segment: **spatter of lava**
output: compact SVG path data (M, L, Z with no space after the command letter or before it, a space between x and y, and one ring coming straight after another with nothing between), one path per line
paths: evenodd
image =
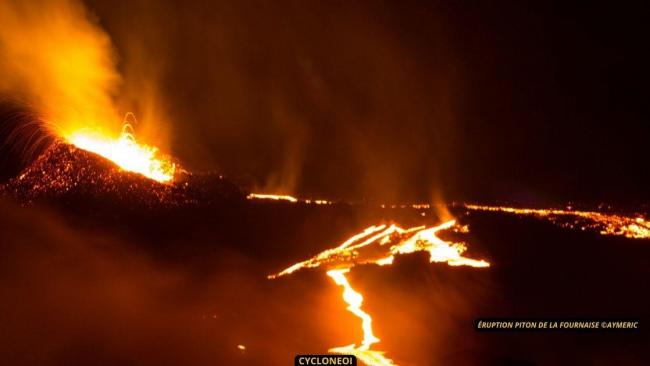
M452 266L486 267L490 265L487 261L468 258L462 255L466 250L466 246L462 243L449 242L438 237L437 232L448 230L467 231L467 227L458 225L454 219L437 226L428 228L422 226L405 229L395 225L381 225L368 227L363 231L351 237L337 247L326 250L309 259L295 264L278 273L268 276L271 279L290 274L300 269L307 268L328 267L327 275L333 279L337 285L343 287L343 299L348 305L347 309L362 320L363 339L360 345L353 344L329 349L330 353L353 354L365 364L379 366L390 366L395 364L392 360L384 356L384 352L371 349L372 345L378 343L379 339L373 333L371 316L360 308L364 297L352 288L345 275L356 265L366 264L391 265L397 254L406 254L420 251L428 252L430 262L445 263Z
M126 171L133 172L141 174L150 179L163 183L168 183L172 182L177 169L176 165L169 156L160 153L157 148L137 142L131 124L127 123L126 118L121 133L118 137L108 136L97 131L79 130L64 137L68 142L82 149L98 154L111 161Z
M216 174L177 173L175 181L168 183L160 183L141 174L126 171L108 159L65 142L57 140L18 176L0 186L0 196L7 195L16 198L22 205L31 205L38 202L49 202L91 213L138 209L142 210L179 207L195 207L209 205L217 205L224 202L242 200L245 196L238 186L223 176Z
M646 239L650 238L650 221L647 220L640 216L634 217L590 211L585 211L554 209L540 209L518 208L499 206L490 206L465 204L464 207L471 210L502 212L518 215L526 215L546 219L561 226L575 229L588 230L586 229L596 230L603 235L616 235L639 239L645 238Z

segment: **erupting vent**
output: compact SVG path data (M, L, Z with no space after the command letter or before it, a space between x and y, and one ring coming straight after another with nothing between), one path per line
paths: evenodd
M125 122L122 129L120 136L116 138L101 134L95 131L79 130L65 137L72 144L80 148L100 155L112 161L124 170L141 174L146 177L162 183L167 183L173 181L177 166L172 162L170 157L159 153L157 148L143 144L137 143L131 124Z
M243 201L244 195L238 187L222 176L213 174L176 173L176 180L164 183L159 183L140 174L127 171L101 156L61 141L57 141L17 177L0 187L0 193L5 192L15 197L22 203L27 205L37 201L48 201L81 210L87 210L91 212L138 208L194 206L212 204L234 199Z

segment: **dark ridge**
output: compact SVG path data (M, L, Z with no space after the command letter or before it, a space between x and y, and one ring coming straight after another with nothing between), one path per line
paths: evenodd
M3 194L11 196L24 205L30 205L36 203L46 203L81 211L101 209L109 213L111 209L130 210L209 205L220 202L245 199L245 195L240 188L222 176L214 174L202 174L180 173L174 183L168 184L159 183L136 173L126 172L110 161L100 156L61 141L56 141L28 167L2 187Z

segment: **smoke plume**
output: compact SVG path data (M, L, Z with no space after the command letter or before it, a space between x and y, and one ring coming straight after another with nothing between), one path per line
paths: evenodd
M116 59L109 36L101 30L93 17L80 3L68 0L46 1L10 1L0 3L0 21L3 25L0 29L0 91L4 94L20 98L35 109L44 119L52 123L59 133L86 127L111 127L111 123L119 123L120 119L113 105L113 100L121 79L115 68Z

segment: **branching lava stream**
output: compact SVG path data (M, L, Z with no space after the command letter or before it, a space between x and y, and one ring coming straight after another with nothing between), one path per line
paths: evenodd
M370 347L379 342L372 329L372 316L361 309L363 296L352 288L346 276L353 267L364 264L374 264L383 266L392 264L396 255L413 253L421 251L428 252L430 262L444 262L451 266L468 266L482 268L490 266L487 261L468 258L462 255L466 249L465 244L446 241L437 236L438 232L446 230L467 231L466 227L457 224L455 220L451 220L434 227L428 228L422 226L406 229L393 225L384 225L372 226L353 236L337 247L328 249L309 259L295 264L276 274L267 276L271 279L290 274L300 269L324 266L328 268L327 275L333 279L335 283L343 288L343 299L348 305L347 309L362 320L363 339L360 345L353 344L346 346L330 348L328 352L343 354L353 354L366 365L381 366L397 365L392 360L384 356L384 352L372 349Z

